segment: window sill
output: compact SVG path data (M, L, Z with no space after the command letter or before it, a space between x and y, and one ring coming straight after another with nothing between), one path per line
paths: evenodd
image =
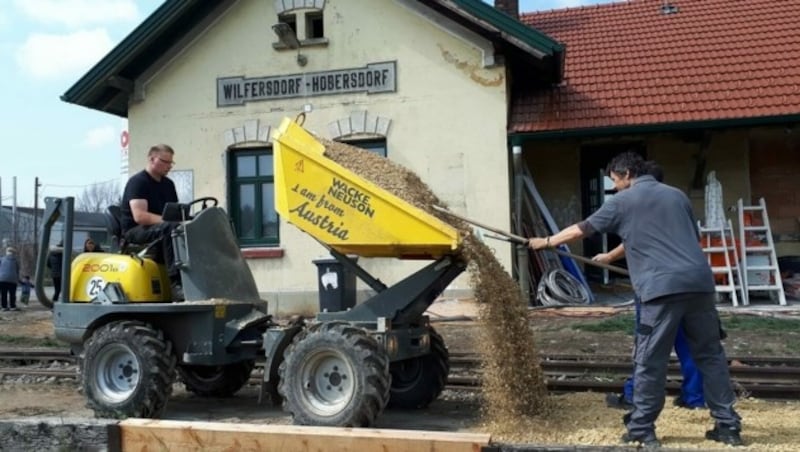
M257 247L255 248L245 248L241 249L242 254L244 258L249 259L265 259L282 258L284 255L284 248L279 248Z
M318 38L311 38L301 41L301 47L327 47L329 43L328 39L324 37Z
M312 38L299 41L300 47L297 49L292 48L281 42L273 42L272 45L273 49L278 51L285 50L297 50L302 48L315 47L327 47L329 43L329 39L322 37L324 38Z

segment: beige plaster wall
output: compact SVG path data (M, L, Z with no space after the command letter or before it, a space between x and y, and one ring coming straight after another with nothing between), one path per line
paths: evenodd
M271 43L278 41L269 26L278 21L272 1L240 0L199 35L193 42L149 78L136 81L144 88L145 100L130 106L131 153L129 169L132 173L144 167L146 149L155 142L169 142L176 150L177 168L194 170L194 196L212 196L226 200L224 132L256 119L260 126L277 127L283 117L294 117L307 105L312 106L304 126L323 137L329 137L328 124L358 111L392 120L387 137L388 157L414 171L456 211L499 228L508 229L508 190L506 136L506 84L504 68L482 68L482 52L472 43L438 27L400 1L378 1L338 0L325 2L324 23L328 46L301 48L309 63L303 68L296 63L296 50L274 51ZM216 108L216 78L234 76L257 77L359 67L382 61L397 61L397 93L334 95L249 103L243 106ZM313 239L284 221L280 230L283 258L249 260L260 290L270 294L303 294L307 302L316 300L316 270L310 261L326 253ZM393 259L361 260L365 267L389 284L403 278L422 264L400 263ZM510 249L498 241L496 256L510 269ZM468 280L462 276L450 288L468 290Z
M714 171L723 189L723 206L734 206L739 198L749 199L748 157L747 130L739 130L713 133L706 152L706 173ZM700 142L687 142L671 134L662 134L647 140L647 157L661 163L665 172L665 182L681 189L691 198L696 218L704 223L705 213L704 187L693 189L691 185L695 170L696 155L700 152ZM731 212L731 219L735 221L735 215Z

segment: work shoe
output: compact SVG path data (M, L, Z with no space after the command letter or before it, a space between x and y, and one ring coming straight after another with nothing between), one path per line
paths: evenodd
M184 293L182 287L180 283L173 282L170 286L171 295L172 301L185 301Z
M611 408L620 409L624 409L629 410L633 409L633 404L626 400L623 394L607 393L605 401L607 406Z
M623 425L627 427L627 426L631 421L633 411L627 411L623 416Z
M673 399L673 406L680 408L691 410L698 410L706 408L705 405L691 405L684 401L681 396L677 396L677 397Z
M740 429L735 427L720 424L715 426L713 430L706 431L705 438L711 440L723 443L727 445L736 446L740 446L744 444L740 436Z
M628 444L635 443L641 448L649 450L653 449L657 449L661 447L660 441L656 438L655 434L639 436L633 436L628 432L623 434L621 440L622 442Z

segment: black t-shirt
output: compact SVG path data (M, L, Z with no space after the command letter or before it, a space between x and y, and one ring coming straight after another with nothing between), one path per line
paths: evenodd
M124 191L121 208L121 225L124 232L137 225L134 221L130 207L130 201L137 199L145 199L148 203L148 212L159 215L162 214L164 207L167 202L177 202L178 199L174 183L169 178L163 177L160 182L152 178L144 169L131 177L126 184Z

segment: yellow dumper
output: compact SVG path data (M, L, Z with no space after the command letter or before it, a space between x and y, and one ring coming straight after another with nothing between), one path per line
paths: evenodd
M257 361L265 360L261 393L282 404L298 424L359 427L372 425L387 405L408 408L424 408L442 392L449 372L449 356L443 340L430 325L424 311L466 267L455 254L460 240L456 230L324 157L322 145L296 123L286 120L274 136L277 210L285 218L326 246L334 257L375 291L374 297L342 312L321 312L312 320L293 319L282 324L271 317L231 228L228 214L210 197L175 206L179 223L171 237L185 295L184 302L174 302L166 278L166 267L153 250L160 243L132 244L119 240L117 249L104 253L84 253L71 261L66 251L62 259L62 298L52 303L55 337L66 342L81 359L81 387L89 405L99 417L160 417L178 377L188 390L201 397L229 397L247 384ZM346 255L433 259L430 264L389 288ZM40 243L48 244L54 227L61 220L64 249L72 250L74 198L47 198ZM49 250L43 246L38 253L36 276L37 295L44 301L43 279ZM123 238L116 209L109 209L107 219L112 237ZM201 203L197 212L190 206Z
M370 425L385 406L405 408L423 408L438 397L445 385L449 369L449 356L442 337L431 327L424 312L454 278L464 271L466 264L454 255L460 243L458 232L451 226L372 183L324 156L325 146L294 121L286 118L273 135L276 209L281 216L322 243L338 261L377 293L352 309L339 312L322 312L294 337L284 354L279 373L279 391L284 399L284 408L293 413L296 423L321 425ZM356 263L348 254L367 257L428 258L433 262L389 288Z
M286 118L274 136L275 149L274 162L276 194L276 209L280 215L321 242L340 252L367 257L415 257L420 256L439 257L452 253L460 242L455 229L324 156L325 147L297 123Z

